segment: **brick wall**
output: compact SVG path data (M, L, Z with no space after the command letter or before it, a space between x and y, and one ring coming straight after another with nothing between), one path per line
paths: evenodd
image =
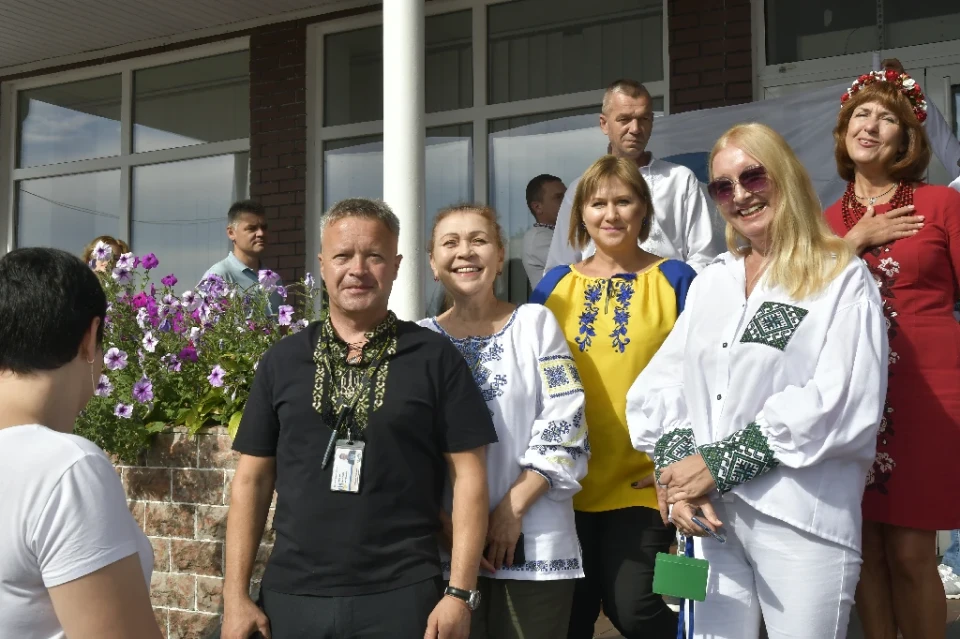
M231 439L224 428L210 428L191 438L182 428L158 435L140 466L117 466L126 492L131 512L151 541L155 557L151 594L155 612L164 637L168 639L203 639L218 627L223 581L225 527L230 494L230 485L238 457L231 449ZM272 523L274 510L271 508L253 579L258 582L273 545Z
M301 21L273 25L254 31L250 39L250 105L251 111L250 160L251 164L250 195L266 207L271 236L264 262L267 267L278 271L285 281L291 282L305 275L306 143L306 23Z
M672 113L750 102L753 94L752 79L751 14L750 0L669 0L668 10L671 108Z

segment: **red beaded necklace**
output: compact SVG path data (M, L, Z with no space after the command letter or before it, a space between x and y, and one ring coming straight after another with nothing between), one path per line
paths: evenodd
M855 193L854 183L850 181L841 201L841 209L843 222L849 232L860 220L866 212L867 207L858 200ZM889 202L891 210L901 208L913 204L914 189L905 182L901 181Z

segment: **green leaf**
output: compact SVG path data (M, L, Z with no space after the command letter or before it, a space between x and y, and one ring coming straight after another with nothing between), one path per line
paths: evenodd
M230 418L228 426L228 432L231 438L235 438L241 421L242 416L242 412L239 411L234 413Z
M146 424L145 428L147 432L152 433L158 433L164 431L167 427L167 423L162 421L154 421Z

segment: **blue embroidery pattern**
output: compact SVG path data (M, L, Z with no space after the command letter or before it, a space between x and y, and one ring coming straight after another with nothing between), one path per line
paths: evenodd
M564 420L559 420L555 421L550 421L547 427L544 428L541 437L543 441L550 442L559 442L563 441L564 437L570 433L571 429L570 423Z
M630 317L629 310L634 292L634 284L635 276L627 275L604 280L598 280L587 287L584 294L584 308L579 319L580 324L579 334L574 340L578 345L580 352L585 352L592 344L592 338L596 336L594 325L600 311L598 304L602 296L604 286L607 287L608 304L611 298L615 301L614 314L614 329L609 335L612 339L612 346L622 354L631 340L627 337L627 327Z
M581 314L579 320L580 323L579 334L575 339L581 353L592 345L592 338L597 336L593 325L599 313L599 307L597 306L602 294L602 284L603 280L599 280L586 288L584 295L585 301L584 310Z
M501 360L504 350L502 346L492 336L487 338L469 338L461 340L454 340L453 343L463 356L484 399L488 402L503 394L503 388L507 383L506 375L500 374L494 375L491 380L492 372L485 364Z
M571 357L562 355L543 357L539 361L539 368L545 394L551 398L556 398L578 393L583 393L582 383L574 361Z
M634 291L633 282L626 280L617 280L613 285L616 292L616 306L614 312L614 321L615 325L614 330L610 335L613 340L613 346L623 353L630 340L627 336L627 327L630 317L629 309Z
M549 453L566 453L575 461L585 454L587 449L573 446L551 445L535 445L530 448L541 455L545 456Z

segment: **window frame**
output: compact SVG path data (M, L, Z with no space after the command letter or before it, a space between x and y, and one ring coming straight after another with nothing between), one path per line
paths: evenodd
M754 71L754 101L765 99L766 89L814 82L835 80L839 83L855 78L873 65L874 52L865 52L768 65L766 50L766 0L751 0L752 12L752 55ZM880 51L881 58L898 58L906 68L937 66L956 63L960 50L960 39L888 49Z
M489 6L512 0L436 0L425 3L425 17L467 10L471 10L471 36L473 79L473 106L465 108L424 114L424 129L451 125L472 124L473 200L486 204L489 196L489 137L488 124L491 120L596 106L602 102L604 89L599 89L488 105L488 37L487 10ZM379 120L332 126L324 126L324 38L329 35L375 26L382 25L383 15L381 9L360 15L309 25L307 29L307 81L306 94L308 119L307 140L309 170L307 183L306 248L309 264L320 251L318 220L324 209L324 143L331 141L383 134L383 120ZM653 97L663 99L664 113L670 113L669 77L670 79L668 0L662 0L662 44L663 80L644 83Z
M250 151L250 137L137 153L133 152L134 73L139 70L243 51L250 49L249 36L242 36L173 51L135 57L125 60L12 80L0 84L0 131L9 132L2 138L0 150L0 249L7 253L17 247L17 183L24 180L65 176L117 169L121 170L119 239L130 241L133 211L132 174L135 167L246 152ZM115 156L80 160L16 169L19 135L18 112L19 92L27 90L97 78L112 75L121 75L121 129L120 154Z

